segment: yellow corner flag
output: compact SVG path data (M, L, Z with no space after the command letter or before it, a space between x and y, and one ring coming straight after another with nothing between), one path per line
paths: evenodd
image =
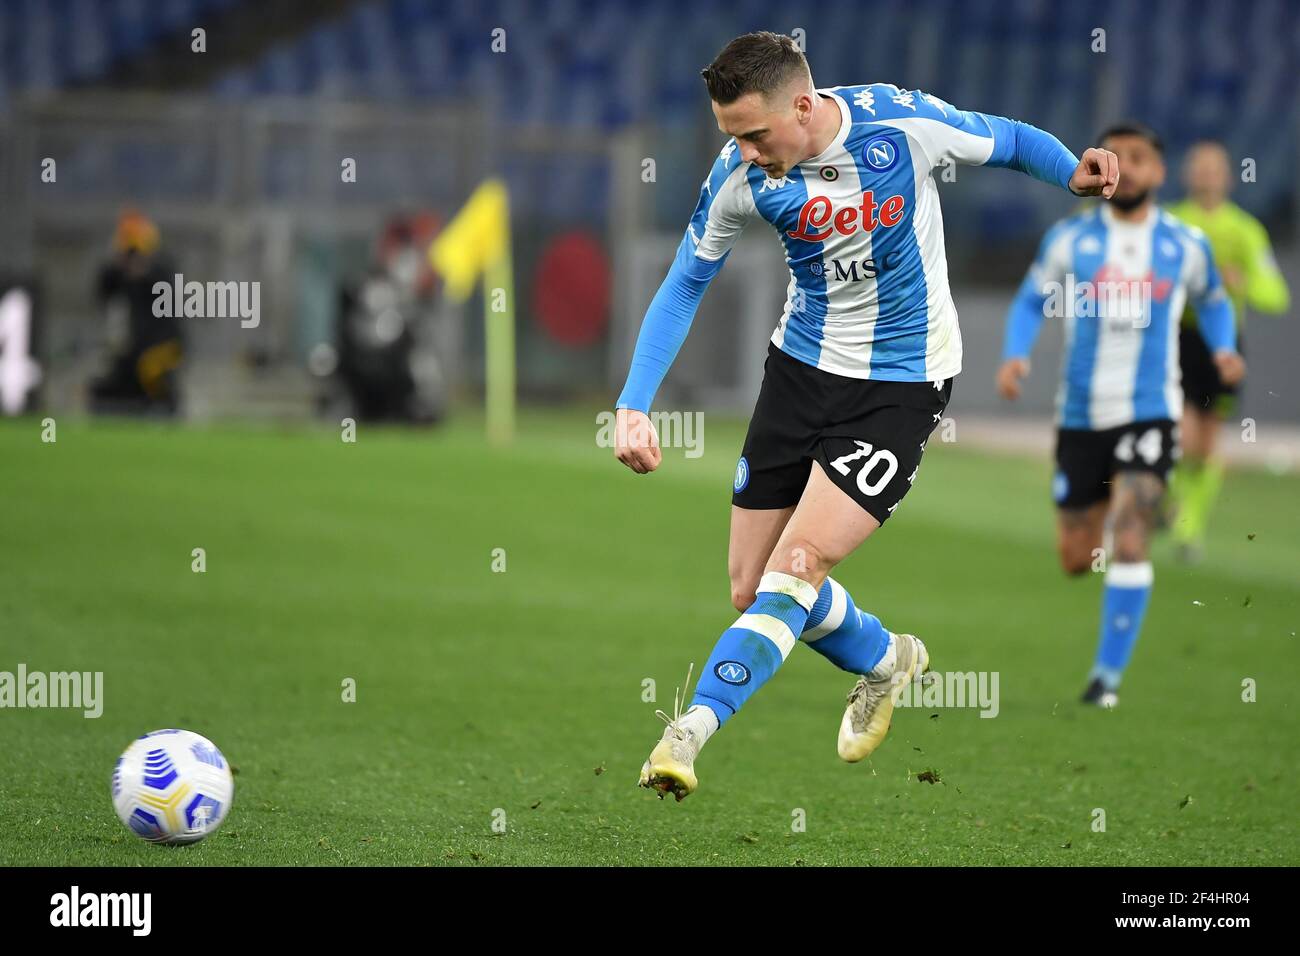
M433 242L428 251L430 263L444 278L448 296L460 303L469 298L479 275L483 276L486 366L486 411L489 440L502 445L513 437L515 404L515 357L513 292L508 195L504 183L497 179L489 179L476 189L463 208Z

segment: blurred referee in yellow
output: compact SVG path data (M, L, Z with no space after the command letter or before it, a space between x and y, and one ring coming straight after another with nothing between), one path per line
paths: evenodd
M1188 198L1168 208L1173 215L1205 232L1238 321L1238 350L1240 351L1246 308L1279 315L1289 309L1289 291L1274 258L1267 233L1259 221L1229 199L1232 183L1231 163L1226 149L1220 143L1207 141L1192 146L1186 158L1183 173ZM1180 333L1180 353L1185 406L1180 430L1183 455L1170 486L1178 510L1172 533L1183 558L1193 561L1203 553L1208 514L1223 482L1223 463L1215 454L1218 435L1225 418L1235 410L1237 388L1223 384L1189 305L1183 316Z

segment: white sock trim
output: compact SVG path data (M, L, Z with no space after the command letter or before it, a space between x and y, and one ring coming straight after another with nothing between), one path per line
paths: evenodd
M720 722L715 712L708 705L699 704L691 707L681 718L681 723L694 732L699 737L701 746L719 729Z
M759 634L771 641L779 650L783 660L787 657L796 643L796 639L788 625L777 618L764 614L751 614L747 613L740 616L732 626L749 630Z
M886 649L880 661L876 663L868 675L871 679L880 680L889 678L893 673L897 663L896 644L894 634L886 629L887 637Z
M826 578L831 590L832 599L829 610L824 620L816 626L803 632L800 639L807 643L814 642L838 629L843 623L847 607L847 594L844 588L837 582L830 578Z
M795 599L806 610L810 612L818 597L818 590L809 583L792 575L781 572L767 572L761 577L757 590L759 594L766 592L785 594Z
M1124 588L1137 588L1148 587L1153 584L1153 564L1149 561L1134 563L1112 563L1106 573L1106 584Z

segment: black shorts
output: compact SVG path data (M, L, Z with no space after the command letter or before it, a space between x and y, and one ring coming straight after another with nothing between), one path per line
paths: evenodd
M1058 509L1082 509L1110 498L1112 477L1121 472L1136 471L1153 473L1167 484L1169 473L1179 455L1177 425L1167 418L1132 423L1105 430L1058 429L1055 455L1057 470L1053 481L1052 494Z
M1180 361L1183 393L1188 404L1199 409L1218 412L1224 415L1231 414L1239 388L1223 383L1210 351L1197 327L1183 326L1180 331ZM1243 347L1239 335L1237 348L1240 353Z
M832 481L883 524L913 484L928 436L939 423L951 395L952 379L937 383L866 380L832 374L805 363L770 345L763 382L733 481L733 505L749 509L777 509L796 505L806 485L815 458Z

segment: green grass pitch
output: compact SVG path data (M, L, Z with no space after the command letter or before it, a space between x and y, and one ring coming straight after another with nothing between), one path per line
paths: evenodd
M698 793L679 805L634 786L688 662L700 665L731 620L725 564L730 482L744 424L708 418L702 458L671 450L655 476L633 476L596 445L595 413L527 414L511 451L487 449L473 419L431 433L361 427L355 445L327 430L60 421L57 444L42 444L37 419L0 423L0 669L104 671L105 711L96 721L67 710L0 710L0 865L499 864L1300 864L1290 774L1300 732L1296 629L1300 628L1300 477L1231 472L1213 525L1209 560L1191 569L1174 563L1161 543L1148 622L1115 712L1088 711L1075 702L1094 651L1101 580L1064 578L1053 555L1048 463L932 442L914 490L890 524L836 572L861 606L928 641L935 669L1000 673L1000 714L981 720L976 710L899 710L890 737L870 761L849 767L834 752L840 712L853 679L803 647L702 753ZM237 767L234 809L219 833L191 848L150 847L129 834L113 815L107 784L116 755L139 733L175 725L209 735ZM191 572L193 548L206 549L207 573ZM1242 702L1243 679L1257 681L1257 702ZM342 701L343 679L356 680L357 702ZM646 678L657 681L657 702L641 700ZM1092 829L1096 808L1105 810L1105 832Z

